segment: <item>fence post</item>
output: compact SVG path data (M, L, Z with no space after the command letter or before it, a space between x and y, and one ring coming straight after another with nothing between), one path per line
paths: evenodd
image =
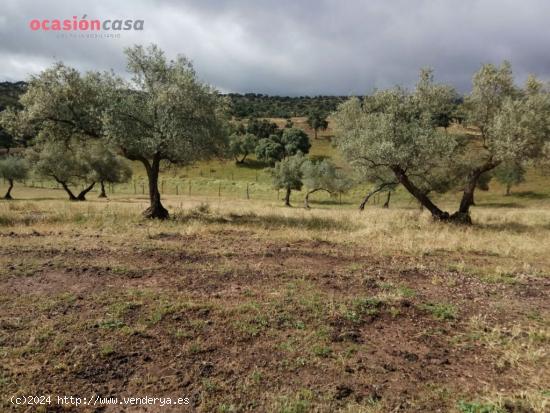
M179 195L178 191L179 193L178 188L178 184L176 184L176 195Z
M221 182L219 182L218 191L218 196L220 199L221 195Z
M247 200L250 199L249 192L249 185L247 182L246 189L246 198Z
M189 180L188 188L189 196L191 196L191 180Z

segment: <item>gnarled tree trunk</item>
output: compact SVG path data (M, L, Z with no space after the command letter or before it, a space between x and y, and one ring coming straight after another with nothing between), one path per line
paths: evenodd
M14 181L12 179L8 179L9 186L7 191L4 197L4 199L9 200L13 199L11 195L11 191L12 191L14 185Z
M61 180L55 176L53 176L54 180L61 185L64 190L66 191L69 196L69 200L71 201L75 201L79 200L77 198L68 186L66 182Z
M285 206L290 207L291 207L290 201L291 189L292 188L288 187L286 188L285 199Z
M304 199L304 206L306 209L310 209L309 202L309 195L319 191L325 191L330 194L332 193L328 190L324 188L317 188L307 192Z
M459 209L451 215L450 219L455 222L462 223L471 224L470 207L475 205L474 198L474 193L481 175L486 172L491 170L498 166L500 162L491 160L488 160L483 166L474 169L469 173L467 182L465 186Z
M383 204L383 208L388 209L389 207L390 200L391 196L391 191L388 191L387 193L387 197L385 203Z
M163 206L161 202L160 192L158 188L158 181L160 165L160 156L156 154L151 163L146 159L142 159L142 163L144 164L148 177L149 187L150 207L143 212L144 217L155 219L165 219L169 218L169 213Z
M81 201L85 201L86 199L85 197L88 192L95 186L95 182L92 182L91 184L80 192L76 198L76 200Z
M395 175L398 180L421 204L424 207L429 211L434 219L439 220L445 221L450 219L450 216L448 212L442 210L435 205L424 192L414 185L414 183L410 181L404 170L398 166L394 166L392 169Z
M98 197L101 198L107 198L106 192L105 190L104 181L100 181L100 185L101 189L100 193Z

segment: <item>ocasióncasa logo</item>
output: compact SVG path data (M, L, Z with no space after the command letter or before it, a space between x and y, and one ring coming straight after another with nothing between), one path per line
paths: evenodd
M77 16L73 16L72 19L33 19L29 21L29 26L32 31L102 31L117 31L140 30L144 30L144 20L140 19L135 20L131 19L107 19L103 20L99 19L87 19L87 15L84 15L80 20Z

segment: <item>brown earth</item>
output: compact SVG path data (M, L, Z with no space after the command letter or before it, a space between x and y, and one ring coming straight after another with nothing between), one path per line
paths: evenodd
M517 394L550 388L546 361L535 359L540 349L530 335L545 326L550 307L548 278L516 275L508 282L489 283L469 274L449 270L453 257L369 256L358 245L312 241L287 242L263 238L252 231L229 230L189 235L167 232L151 236L146 240L116 237L100 233L16 233L6 231L2 234L0 292L0 383L3 411L177 412L182 411L337 411L440 412L455 411L460 400L477 401L498 393L507 397L507 411L534 411ZM101 406L91 407L13 407L8 398L15 395L131 396L188 397L191 405L174 407ZM481 265L494 258L487 256L470 256L468 263ZM474 329L472 320L483 320L482 328Z

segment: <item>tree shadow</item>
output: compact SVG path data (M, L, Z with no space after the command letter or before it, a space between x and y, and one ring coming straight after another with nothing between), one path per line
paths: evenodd
M185 223L192 221L198 221L209 224L224 224L240 226L249 226L266 229L282 229L286 228L316 230L336 230L347 231L355 229L354 225L348 221L314 216L308 217L287 217L274 214L262 215L258 215L254 213L239 214L231 213L227 215L220 215L208 212L200 212L196 210L188 212L174 215L174 221Z
M518 234L522 234L531 232L538 229L550 230L550 224L538 225L528 225L520 223L514 222L509 222L507 223L497 223L479 224L475 224L475 227L493 232L510 232Z
M247 159L242 163L235 163L236 167L241 168L251 169L258 170L263 169L269 166L265 163L257 160L251 159Z
M488 202L490 203L486 203L476 204L476 207L483 208L525 208L525 205L515 202Z
M523 191L521 192L514 192L512 195L516 197L530 199L539 200L546 199L550 198L550 195L548 194L531 191Z

